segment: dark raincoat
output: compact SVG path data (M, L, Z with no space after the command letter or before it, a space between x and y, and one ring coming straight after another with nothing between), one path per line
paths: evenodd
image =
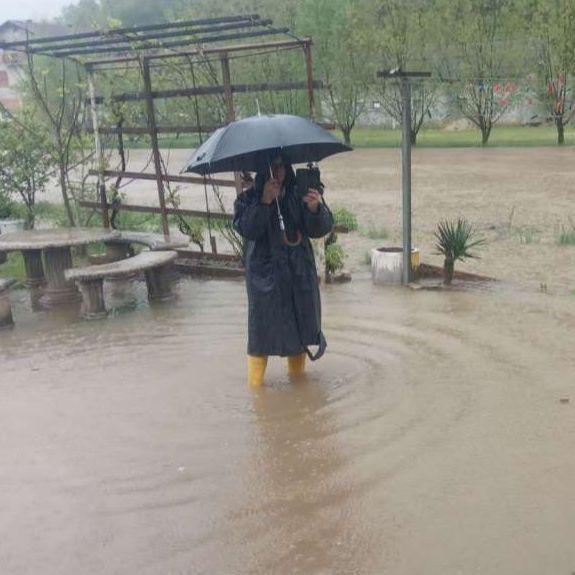
M307 351L307 346L320 346L320 356L325 348L325 339L321 331L321 307L318 280L313 251L309 238L320 238L329 233L333 225L333 217L326 205L321 203L317 213L313 214L295 193L293 171L289 167L284 196L280 202L281 209L290 243L296 241L298 229L302 237L300 245L287 246L280 229L276 202L269 205L262 203L263 179L258 175L255 186L237 199L235 204L234 227L247 242L245 257L247 293L249 306L248 329L248 354L258 356L291 356Z

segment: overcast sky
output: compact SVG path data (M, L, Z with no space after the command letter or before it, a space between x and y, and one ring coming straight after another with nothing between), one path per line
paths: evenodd
M63 6L73 3L73 0L0 0L0 23L10 19L15 19L24 20L28 19L39 20L51 18L59 14Z

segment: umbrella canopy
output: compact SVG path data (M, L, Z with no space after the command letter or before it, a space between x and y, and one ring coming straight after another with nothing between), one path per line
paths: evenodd
M223 172L242 171L257 171L281 151L293 164L315 162L335 154L351 150L331 134L309 119L291 115L265 115L252 117L237 121L217 130L194 154L188 162L184 171L203 175Z

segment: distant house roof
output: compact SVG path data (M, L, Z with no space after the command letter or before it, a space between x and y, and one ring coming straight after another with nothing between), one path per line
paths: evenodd
M8 20L1 24L0 25L0 39L3 34L11 32L20 33L24 36L27 30L32 35L42 37L61 35L69 33L69 28L63 24L51 22L35 22L31 20Z

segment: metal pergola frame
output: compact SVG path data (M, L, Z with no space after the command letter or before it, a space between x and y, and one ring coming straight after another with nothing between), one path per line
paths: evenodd
M166 206L164 182L205 184L205 178L193 176L164 174L157 134L172 134L210 132L222 126L157 126L154 100L195 96L222 95L226 106L226 124L236 119L234 94L299 90L307 90L310 119L315 119L315 90L323 86L313 79L311 38L300 39L291 34L288 28L274 28L271 20L263 19L257 14L251 14L150 25L118 28L42 38L29 37L25 40L0 43L0 49L24 52L31 55L70 59L83 66L87 72L93 133L97 158L97 169L88 172L98 177L98 202L80 202L82 207L102 210L102 225L106 228L110 227L109 211L112 206L108 202L105 183L106 177L115 177L156 181L160 207L125 205L121 209L161 214L163 234L169 236L168 215L176 211ZM147 127L128 126L119 128L101 125L99 106L104 100L96 94L96 74L102 70L121 70L131 66L141 69L144 89L140 92L113 94L110 99L117 102L146 101ZM265 83L259 84L231 84L230 55L238 53L255 54L263 50L303 50L306 78L304 82ZM152 80L154 62L189 58L214 56L220 61L222 84L170 90L154 90ZM105 169L104 155L101 134L146 134L150 137L155 173L141 173ZM226 42L270 37L278 35L288 36L282 40L225 45ZM229 218L227 214L214 213L189 210L177 210L181 213L202 217ZM242 191L237 173L234 180L213 180L216 185L236 188L237 192Z

